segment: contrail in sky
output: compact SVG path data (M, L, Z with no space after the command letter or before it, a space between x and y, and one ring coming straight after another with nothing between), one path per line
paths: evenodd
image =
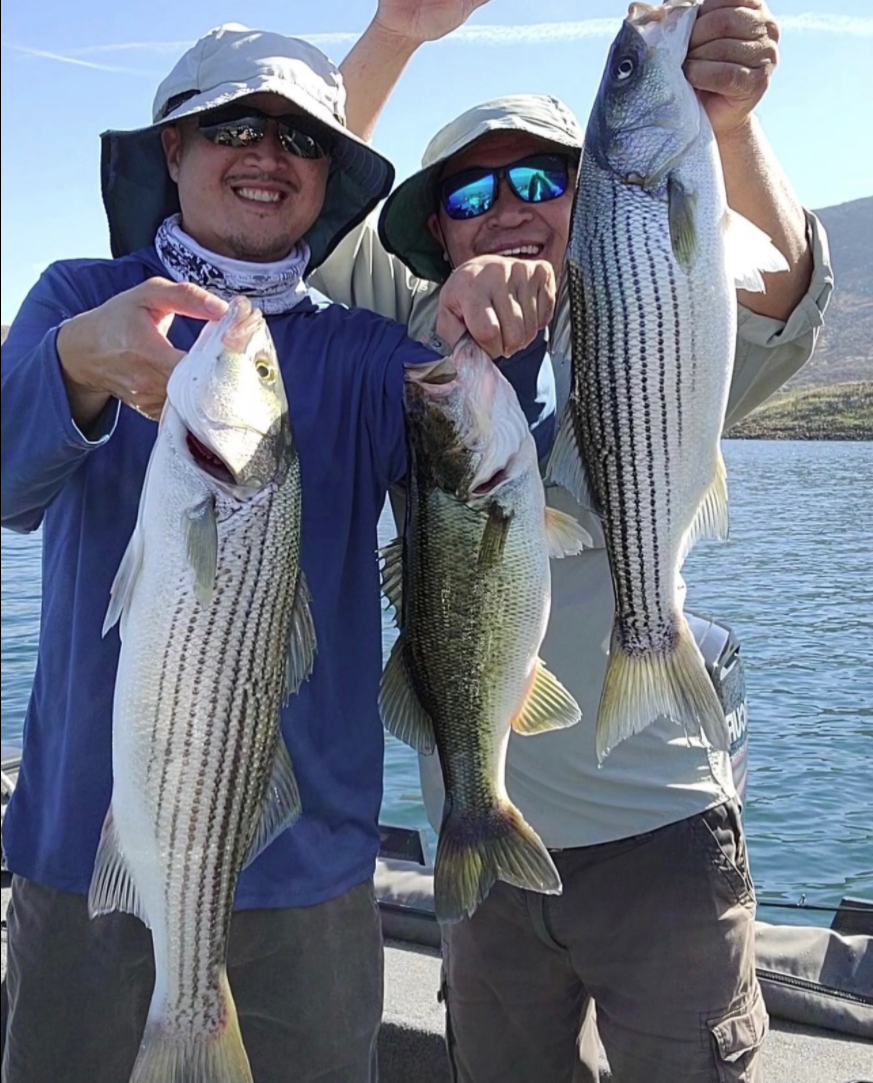
M485 47L529 46L569 43L595 38L610 38L617 32L621 19L593 18L579 21L510 25L477 25L463 26L435 45L473 45ZM158 41L154 42L132 42L86 46L59 53L39 48L3 42L4 47L30 58L49 60L114 73L152 77L161 73L157 71L112 64L87 58L94 56L128 54L143 55L180 54L191 45L190 41ZM873 16L854 16L810 12L778 18L781 30L792 33L822 34L861 38L873 38ZM361 33L348 31L306 34L300 35L317 46L329 51L354 45Z

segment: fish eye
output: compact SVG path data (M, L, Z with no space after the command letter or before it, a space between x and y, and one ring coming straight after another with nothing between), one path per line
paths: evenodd
M625 81L631 77L635 70L636 65L633 59L629 57L624 57L615 65L613 73L616 79L620 81Z
M268 358L264 357L257 357L255 364L256 371L260 379L266 383L273 383L276 378L276 371L274 366Z

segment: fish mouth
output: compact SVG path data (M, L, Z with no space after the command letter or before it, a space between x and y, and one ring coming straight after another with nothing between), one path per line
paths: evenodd
M490 476L470 490L471 496L478 497L487 496L500 486L504 482L509 478L509 469L507 463L507 467L502 467Z
M186 445L197 467L216 480L230 486L235 486L237 480L233 473L221 458L199 440L191 431L186 429Z

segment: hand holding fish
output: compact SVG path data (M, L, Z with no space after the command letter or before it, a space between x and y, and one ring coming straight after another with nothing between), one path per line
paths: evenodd
M73 416L79 427L87 427L97 418L110 397L115 397L146 416L156 419L161 415L169 375L184 353L171 345L167 338L170 325L177 314L203 320L222 318L227 308L226 302L194 285L153 278L112 298L101 306L79 315L62 325L58 334L57 345Z
M730 134L742 126L767 90L772 73L778 62L779 27L763 0L704 0L691 35L684 71L689 83L697 90L717 138Z
M465 23L474 10L489 0L379 0L377 13L373 23L386 32L421 43L440 39Z
M465 331L493 358L510 357L531 343L539 331L548 325L554 310L556 294L555 273L550 263L543 260L525 260L486 254L470 260L455 269L441 290L436 327L437 335L453 347Z

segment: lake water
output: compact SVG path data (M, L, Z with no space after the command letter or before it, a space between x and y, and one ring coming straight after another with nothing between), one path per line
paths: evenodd
M750 718L750 766L745 817L759 901L836 905L844 895L873 896L873 559L873 443L730 442L724 444L731 498L731 538L724 544L701 542L685 564L689 607L730 623L740 640L745 661ZM4 746L20 737L38 644L39 586L39 539L2 532L2 721ZM415 756L391 737L386 740L384 821L425 828ZM767 910L760 914L766 920L829 923L829 914ZM393 627L386 618L383 639L386 650L394 638ZM382 524L382 541L388 541L393 529L386 515Z

